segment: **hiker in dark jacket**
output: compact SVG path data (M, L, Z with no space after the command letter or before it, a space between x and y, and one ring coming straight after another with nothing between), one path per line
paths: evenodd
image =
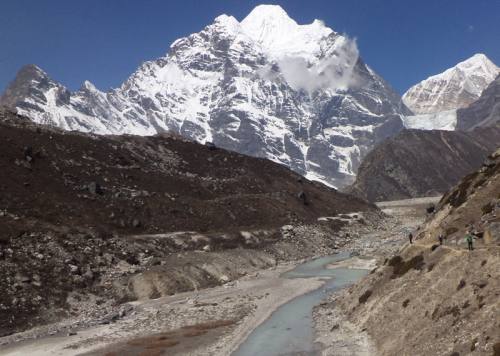
M465 238L466 241L468 245L468 250L471 251L473 250L473 237L471 232L467 232Z
M408 236L410 244L414 243L412 242L413 240L413 234L411 233L409 233L409 236Z
M443 234L439 234L438 238L440 246L441 245L443 245L444 237L444 235Z

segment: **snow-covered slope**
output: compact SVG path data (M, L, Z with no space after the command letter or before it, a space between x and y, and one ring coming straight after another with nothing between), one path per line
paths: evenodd
M470 58L445 71L440 74L432 76L410 88L403 96L403 100L407 107L411 109L415 114L432 114L444 111L459 109L467 106L479 98L482 92L496 77L500 73L500 69L483 54L476 54Z
M355 42L335 32L317 20L308 25L299 25L279 6L259 5L241 23L232 16L222 15L200 32L175 41L165 56L145 63L118 88L104 94L87 81L78 92L69 92L65 87L49 78L40 68L33 66L23 67L0 101L37 122L59 126L65 129L106 134L126 134L149 135L165 131L172 131L201 142L211 141L219 146L253 156L265 157L282 163L302 174L336 186L351 182L362 157L380 140L399 131L402 127L401 116L409 113L398 95L372 70L360 59Z
M403 121L405 128L411 129L428 130L439 130L452 131L456 129L457 123L457 110L448 110L442 112L427 114L423 114L404 117Z

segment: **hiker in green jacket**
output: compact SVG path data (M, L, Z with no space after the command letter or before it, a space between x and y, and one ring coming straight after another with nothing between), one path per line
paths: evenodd
M473 237L471 233L472 232L467 232L465 238L466 241L468 245L468 250L471 251L473 250Z

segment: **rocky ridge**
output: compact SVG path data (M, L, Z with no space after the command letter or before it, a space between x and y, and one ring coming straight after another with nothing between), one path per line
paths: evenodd
M480 98L467 107L457 110L457 130L470 130L479 127L487 127L500 125L500 74L483 92Z
M405 130L375 147L366 157L360 167L356 182L344 191L371 201L381 201L406 199L415 197L438 196L444 193L460 180L463 176L472 172L479 167L487 156L498 147L500 140L500 127L491 127L489 128L479 128L470 132Z

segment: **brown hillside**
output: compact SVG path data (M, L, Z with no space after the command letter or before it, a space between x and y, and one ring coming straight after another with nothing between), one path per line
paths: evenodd
M443 197L434 216L421 228L415 244L406 246L399 254L389 259L380 267L342 297L339 304L352 321L368 331L383 355L497 355L500 345L500 152L496 151L484 164L480 170L467 176ZM473 251L468 251L464 238L465 230L472 230L475 236ZM442 232L446 242L440 247L437 237ZM368 293L369 297L360 304L358 299Z
M92 136L37 126L9 112L0 112L0 336L73 315L88 316L107 323L122 315L116 310L123 301L147 299L226 283L251 271L273 266L277 260L287 260L328 253L343 242L335 236L338 222L317 222L318 217L360 211L378 213L376 208L359 199L340 193L321 184L310 182L285 167L267 160L254 158L170 136L138 137L126 136L114 137Z

